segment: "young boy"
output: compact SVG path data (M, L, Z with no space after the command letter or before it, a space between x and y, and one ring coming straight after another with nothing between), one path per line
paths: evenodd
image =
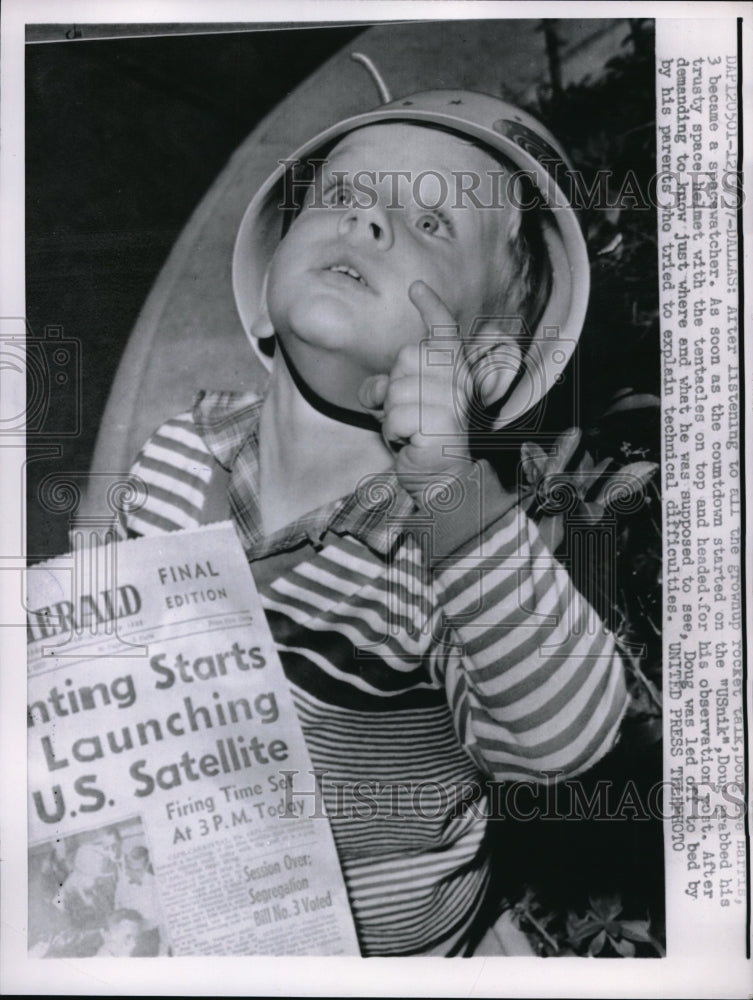
M335 126L306 149L328 149L316 183L280 241L280 170L253 201L241 228L234 264L238 309L256 334L276 336L275 361L265 394L201 393L192 411L166 423L145 446L133 470L148 486L147 502L127 519L129 532L147 535L232 516L244 545L291 689L314 767L325 772L323 789L363 955L467 954L489 876L486 808L466 798L480 780L543 780L547 774L574 775L593 765L614 744L626 698L622 666L609 636L487 464L472 460L467 436L480 404L505 399L498 425L520 413L522 393L535 403L565 364L567 349L544 341L553 319L570 334L582 319L577 224L565 204L542 243L548 262L532 259L526 215L510 198L500 199L500 154L536 164L509 133L552 139L532 120L494 98L434 91ZM542 359L540 389L521 388L514 369L536 349ZM523 315L532 331L530 345L493 317ZM561 195L546 182L539 184L552 211ZM489 362L488 350L502 343L506 363Z

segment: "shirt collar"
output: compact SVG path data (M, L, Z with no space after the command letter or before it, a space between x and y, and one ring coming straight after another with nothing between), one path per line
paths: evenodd
M380 556L386 556L399 540L406 518L416 511L416 504L393 471L378 473L364 479L353 493L320 507L266 538L261 534L258 489L258 429L263 399L258 393L225 391L215 392L202 391L198 394L193 411L194 422L210 453L231 476L228 492L233 515L241 532L246 551L257 558L283 549L296 547L307 539L320 548L327 532L355 537Z

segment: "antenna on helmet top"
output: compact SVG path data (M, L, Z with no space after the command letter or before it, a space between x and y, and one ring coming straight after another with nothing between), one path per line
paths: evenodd
M376 86L382 101L385 104L390 103L392 99L389 89L384 79L370 57L360 52L352 52L351 59L362 64L366 69L370 75Z

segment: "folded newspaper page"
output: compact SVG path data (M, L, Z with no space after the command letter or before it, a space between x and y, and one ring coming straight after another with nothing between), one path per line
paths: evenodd
M286 681L240 544L230 522L193 531L105 546L51 561L29 572L28 661L29 813L29 948L38 957L234 954L358 954L355 933L330 827L320 810L314 816L292 792L292 775L312 768Z

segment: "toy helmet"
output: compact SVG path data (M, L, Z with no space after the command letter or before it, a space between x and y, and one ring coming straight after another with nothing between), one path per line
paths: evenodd
M462 90L431 90L387 101L373 110L338 121L312 138L276 168L249 204L240 226L233 254L232 277L236 305L245 331L264 366L270 367L270 358L260 350L252 328L262 301L266 269L282 236L281 203L287 173L294 165L319 156L348 133L365 126L381 123L409 123L438 127L472 139L504 157L533 180L546 212L541 213L543 238L551 269L551 291L529 342L520 373L494 420L494 429L513 423L538 404L561 376L580 335L586 311L590 284L590 271L585 242L576 215L558 180L572 169L558 141L534 117L494 96ZM373 72L384 99L389 96L381 78L366 56L353 54Z

